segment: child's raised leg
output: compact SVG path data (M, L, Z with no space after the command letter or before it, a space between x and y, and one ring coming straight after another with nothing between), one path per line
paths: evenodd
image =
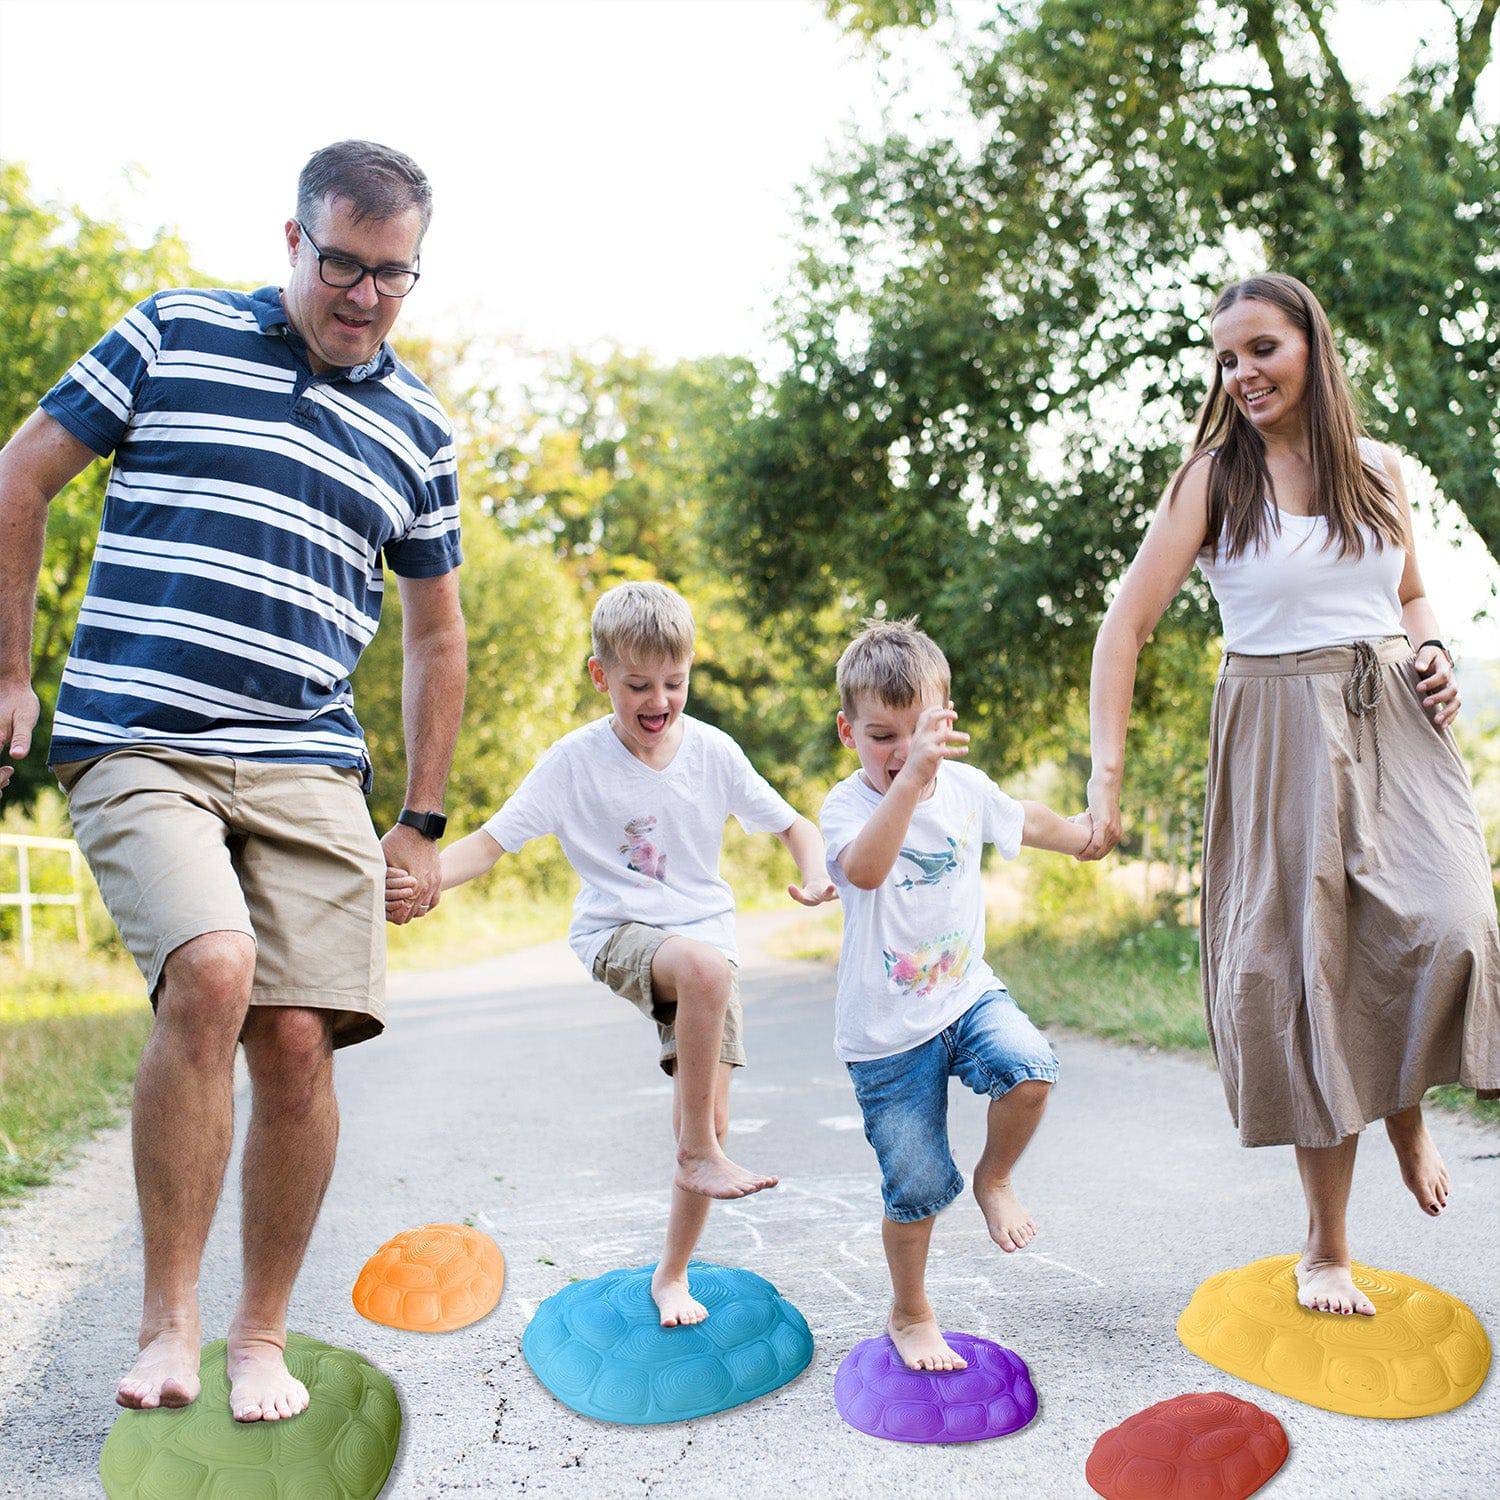
M652 986L658 998L675 1003L676 1059L675 1063L676 1107L680 1110L675 1186L711 1198L736 1199L776 1185L777 1179L744 1169L726 1157L715 1129L715 1095L725 1018L732 986L732 972L725 956L708 944L674 934L661 943L652 960Z
M1030 1214L1013 1191L1011 1173L1041 1120L1052 1085L1043 1079L1023 1079L1004 1094L991 1100L988 1113L986 1145L973 1174L973 1189L993 1241L1008 1253L1024 1248L1035 1236L1038 1229Z
M893 1305L886 1329L905 1364L911 1369L940 1371L965 1369L966 1361L945 1342L925 1290L925 1270L935 1216L908 1222L899 1222L886 1218L882 1220L882 1239L893 1285Z
M705 1226L711 1199L698 1192L692 1192L674 1184L665 1246L652 1280L652 1295L658 1307L662 1326L669 1327L700 1322L708 1316L707 1310L689 1292L687 1269ZM716 1139L722 1144L728 1127L730 1086L733 1069L723 1062L719 1063L714 1095L714 1123ZM682 1119L681 1087L674 1087L673 1122L674 1137L680 1139Z

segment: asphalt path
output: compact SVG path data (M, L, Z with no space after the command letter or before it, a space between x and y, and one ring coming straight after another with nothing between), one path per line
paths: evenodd
M817 1344L812 1366L790 1386L745 1408L684 1424L632 1429L584 1420L558 1405L520 1358L520 1333L539 1302L572 1279L654 1260L664 1219L670 1159L668 1084L655 1065L655 1036L631 1008L588 980L560 942L461 971L399 980L385 1037L340 1054L336 1071L344 1128L337 1168L293 1306L292 1327L363 1352L395 1380L406 1415L401 1453L385 1495L736 1496L1010 1493L1088 1497L1083 1465L1096 1436L1142 1406L1186 1391L1225 1389L1271 1409L1286 1426L1293 1452L1268 1495L1427 1500L1500 1494L1500 1405L1495 1377L1462 1409L1418 1421L1367 1421L1326 1413L1234 1380L1186 1353L1172 1330L1192 1288L1211 1272L1297 1247L1302 1223L1291 1151L1239 1149L1215 1074L1197 1058L1153 1055L1059 1032L1063 1079L1016 1181L1042 1229L1031 1251L1007 1257L991 1244L967 1192L936 1230L929 1287L945 1325L998 1339L1028 1360L1042 1403L1037 1420L1016 1436L980 1444L917 1448L871 1439L844 1426L833 1405L833 1373L852 1344L881 1330L886 1306L877 1175L845 1073L831 1052L832 971L764 956L765 919L744 919L749 1066L734 1086L731 1154L782 1176L778 1189L714 1209L700 1254L768 1276L807 1316ZM113 1383L132 1358L141 1255L124 1130L99 1136L69 1176L0 1217L0 1495L97 1497L96 1459L114 1416ZM1493 1334L1500 1332L1500 1135L1439 1112L1432 1128L1455 1179L1452 1206L1439 1222L1424 1218L1403 1188L1379 1127L1366 1136L1351 1219L1357 1258L1421 1276L1465 1299ZM361 1320L349 1296L362 1261L393 1232L422 1223L466 1219L493 1234L508 1259L502 1304L482 1323L446 1336L406 1334ZM205 1258L204 1305L209 1337L222 1335L236 1288L238 1199L232 1171ZM982 1144L983 1102L954 1084L951 1124L957 1158L967 1171Z

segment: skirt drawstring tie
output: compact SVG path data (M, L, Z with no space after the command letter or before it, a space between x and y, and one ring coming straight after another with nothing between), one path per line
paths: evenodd
M1352 644L1355 657L1352 669L1344 687L1344 696L1347 709L1355 718L1355 759L1362 762L1362 738L1363 722L1367 715L1371 720L1376 769L1376 810L1380 811L1382 796L1382 766L1377 708L1382 695L1384 679L1379 660L1373 647L1368 641L1358 641Z

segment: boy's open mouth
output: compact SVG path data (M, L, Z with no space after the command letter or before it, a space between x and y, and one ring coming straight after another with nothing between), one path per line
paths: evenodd
M657 715L647 715L641 714L637 715L637 723L649 734L658 734L666 727L669 715L664 713Z

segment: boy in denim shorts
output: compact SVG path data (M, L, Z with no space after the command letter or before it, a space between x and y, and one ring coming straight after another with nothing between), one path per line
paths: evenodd
M1069 821L1040 803L1013 801L977 768L961 764L970 737L955 730L948 663L936 644L911 622L870 622L841 655L837 670L840 742L858 753L861 769L831 790L821 814L828 866L844 908L844 934L837 979L836 1048L849 1069L869 1140L880 1162L885 1213L881 1232L895 1295L887 1331L908 1368L954 1371L967 1363L946 1344L925 1290L925 1270L934 1218L962 1191L963 1179L951 1156L947 1128L948 1079L952 1074L989 1099L987 1143L974 1172L974 1191L993 1240L1008 1253L1025 1247L1037 1228L1012 1188L1011 1173L1038 1124L1060 1066L1048 1043L1017 1005L984 958L985 909L981 881L982 845L992 842L1010 859L1025 845L1078 855L1090 840L1088 815Z
M777 1179L735 1165L724 1152L731 1070L744 1064L732 890L717 872L724 825L732 813L748 832L773 832L796 860L801 882L789 894L807 906L835 898L818 831L771 788L728 735L684 713L695 634L692 612L680 595L658 583L629 582L604 593L593 611L589 671L596 690L608 695L614 712L566 735L547 750L503 807L480 829L443 851L440 862L444 890L474 878L536 837L555 834L581 880L568 941L588 971L657 1022L663 1068L673 1079L676 1165L666 1245L651 1284L663 1327L693 1324L709 1315L688 1289L687 1265L705 1224L710 1198L733 1199L775 1186ZM400 893L402 874L388 881L388 895Z

